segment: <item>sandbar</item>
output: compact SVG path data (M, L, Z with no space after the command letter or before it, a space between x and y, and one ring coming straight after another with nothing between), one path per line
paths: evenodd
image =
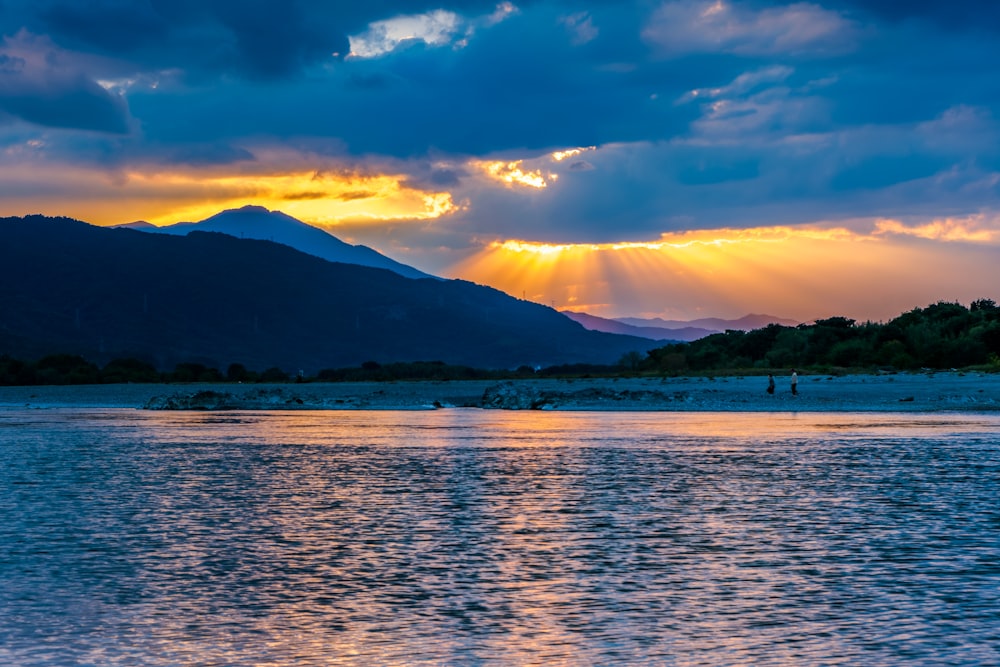
M1000 412L1000 374L976 372L918 372L842 375L799 375L798 395L791 394L788 376L777 376L774 396L766 394L767 376L602 378L435 381L251 384L140 384L61 386L0 387L0 409L97 408L240 410L318 409L323 410L423 410L456 408L609 411L886 412Z

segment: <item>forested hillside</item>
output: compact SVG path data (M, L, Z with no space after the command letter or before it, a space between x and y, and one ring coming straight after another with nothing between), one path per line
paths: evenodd
M842 317L835 317L796 327L773 325L749 332L729 331L688 343L671 344L650 351L646 359L637 364L641 370L670 373L699 372L724 369L835 367L862 369L881 367L903 370L925 368L941 369L983 365L1000 366L1000 307L991 299L981 299L966 307L957 303L942 302L909 311L886 323L860 322Z

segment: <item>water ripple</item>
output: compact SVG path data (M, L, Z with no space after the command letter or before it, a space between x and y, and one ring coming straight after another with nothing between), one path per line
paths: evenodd
M430 412L169 414L95 411L4 412L0 418L0 662L12 665L748 665L979 665L1000 663L1000 508L995 500L1000 472L999 419L990 416L768 415Z

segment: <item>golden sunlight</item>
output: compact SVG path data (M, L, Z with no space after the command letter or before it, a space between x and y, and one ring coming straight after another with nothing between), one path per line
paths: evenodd
M502 183L507 187L516 186L537 189L544 189L550 184L558 180L560 175L545 166L580 155L585 152L596 150L595 146L571 148L553 152L531 159L483 161L485 160L471 160L468 165L481 173L491 180Z
M914 236L919 238L953 242L996 243L1000 243L1000 220L991 220L982 215L977 215L959 219L948 218L915 225L907 225L901 221L889 219L881 219L877 221L875 227L876 233Z
M519 160L510 162L496 161L471 161L471 166L478 169L490 178L504 183L509 186L517 185L539 189L546 188L549 181L555 181L558 177L555 173L543 174L542 170L525 170L522 166L524 161Z
M130 180L142 182L150 178L157 183L170 183L183 189L192 185L194 180L213 192L212 201L194 203L174 208L168 213L146 219L153 224L163 224L183 219L195 220L210 216L222 208L242 205L249 202L271 209L280 210L294 217L324 226L334 226L343 222L379 222L404 219L421 220L437 218L457 210L449 193L429 193L403 186L403 177L394 175L348 176L315 172L300 172L254 176L223 176L206 179L195 179L185 174L147 176L143 174L130 174Z
M569 149L561 151L556 151L550 154L552 159L558 162L562 161L568 158L577 156L587 151L591 151L596 150L596 146L591 146L579 148Z
M942 257L934 241L910 242L876 231L870 234L855 232L844 227L773 227L752 229L721 229L665 234L657 241L592 244L551 244L514 240L492 243L448 272L555 308L584 311L602 317L633 316L689 319L705 315L738 317L752 311L805 320L838 315L876 320L934 300L975 299L970 289L1000 278L1000 271L978 255L989 252L987 245L969 250L977 255L971 264L958 255Z
M56 175L26 168L16 173L0 173L9 184L24 182L25 197L4 197L0 214L22 214L27 211L51 215L66 215L101 225L114 225L141 219L156 225L204 219L225 209L254 204L281 211L307 222L327 227L350 223L354 226L400 220L430 220L451 214L461 209L449 192L426 191L407 185L405 175L373 174L294 170L278 173L234 173L138 170L113 175L81 169L63 169ZM62 191L61 197L45 197L45 184L54 178L59 179Z

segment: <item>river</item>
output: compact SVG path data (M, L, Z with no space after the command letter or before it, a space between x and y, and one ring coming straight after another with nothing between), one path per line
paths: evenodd
M474 410L174 413L121 409L56 408L0 410L0 665L26 666L507 665L1000 665L1000 414L506 412Z

